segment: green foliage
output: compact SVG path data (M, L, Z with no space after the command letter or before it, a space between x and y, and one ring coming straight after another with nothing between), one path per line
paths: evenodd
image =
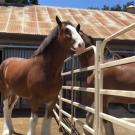
M131 1L127 2L127 3L123 5L123 11L126 11L127 7L131 5L134 5L134 1Z
M115 6L110 7L106 5L103 6L102 10L106 10L119 11L126 11L126 10L128 6L133 5L135 4L134 1L130 1L128 2L122 6L118 4L114 5Z
M88 7L87 9L99 10L99 8L95 7Z
M25 4L28 4L29 3L28 0L5 0L5 2L10 3Z
M110 10L109 6L104 5L102 9L103 10Z
M5 2L10 3L25 4L33 4L37 5L38 4L38 0L5 0Z
M38 5L38 0L30 0L30 4L33 4Z
M118 4L110 8L110 10L115 11L122 11L122 7Z

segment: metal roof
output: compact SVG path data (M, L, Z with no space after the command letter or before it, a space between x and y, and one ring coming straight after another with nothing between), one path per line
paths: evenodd
M37 5L34 5L30 6L19 7L15 6L0 6L0 33L17 33L21 34L42 35L47 35L56 24L55 21L55 16L58 15L63 21L65 20L69 20L73 22L75 24L80 23L81 25L81 29L89 35L90 35L95 38L104 38L123 28L128 25L129 25L134 22L135 22L135 14L127 13L128 12L107 11L96 10L80 9L65 8L55 7L49 7ZM126 40L135 40L135 29L119 37L119 39Z

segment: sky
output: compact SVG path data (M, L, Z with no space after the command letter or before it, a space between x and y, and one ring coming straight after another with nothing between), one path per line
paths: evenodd
M64 7L79 8L86 8L91 7L102 8L104 4L105 5L112 6L118 4L122 5L130 1L133 1L131 0L39 0L39 4L44 5L53 6ZM135 0L134 1L135 3Z

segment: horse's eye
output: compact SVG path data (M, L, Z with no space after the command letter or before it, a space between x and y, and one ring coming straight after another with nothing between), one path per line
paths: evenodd
M67 27L65 30L65 34L67 38L72 38L72 36L71 32Z
M67 34L71 33L69 29L67 28L65 28L65 34Z

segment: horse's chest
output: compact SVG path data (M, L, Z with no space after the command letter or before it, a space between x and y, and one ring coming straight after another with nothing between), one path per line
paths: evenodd
M31 90L34 96L35 95L39 95L37 96L41 98L40 99L47 101L53 100L53 99L57 97L58 94L60 89L61 89L61 85L62 85L60 81L53 80L51 81L52 80L47 80L47 81L43 83L43 82L39 84L38 84L31 88Z
M35 89L43 92L44 91L55 91L56 89L56 91L60 89L62 84L62 79L60 78L50 78L52 79L48 78L43 78L45 79L41 78L37 78L36 80L31 81L30 80L28 85L30 89L34 89L35 91Z
M47 80L46 83L46 88L49 90L59 90L61 88L62 84L61 78L57 79Z

